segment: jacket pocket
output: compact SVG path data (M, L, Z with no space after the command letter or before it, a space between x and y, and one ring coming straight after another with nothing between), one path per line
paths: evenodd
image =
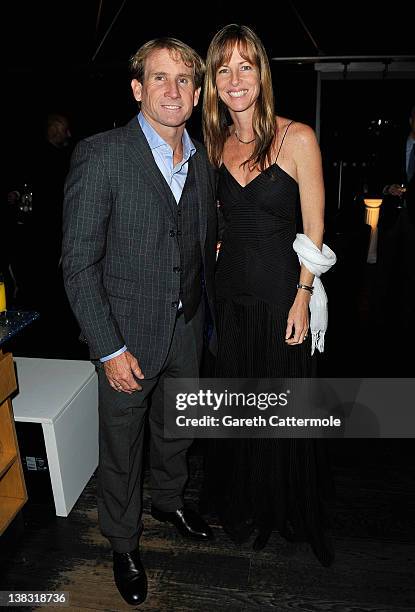
M110 295L108 296L111 307L111 311L117 316L130 316L132 312L133 308L133 302L131 298L125 297L121 297Z
M133 299L136 291L136 286L133 280L107 274L104 280L104 284L106 291L109 296L113 296L122 299Z

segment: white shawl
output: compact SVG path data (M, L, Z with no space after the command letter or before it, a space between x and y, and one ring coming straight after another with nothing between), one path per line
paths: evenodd
M314 290L309 303L310 313L310 329L312 336L312 347L311 354L313 354L316 348L322 353L324 350L324 337L327 326L328 319L327 302L327 296L322 283L319 277L323 273L329 270L336 262L336 255L327 245L323 244L321 251L305 234L297 234L293 246L295 252L297 253L300 263L306 267L315 277L313 283Z

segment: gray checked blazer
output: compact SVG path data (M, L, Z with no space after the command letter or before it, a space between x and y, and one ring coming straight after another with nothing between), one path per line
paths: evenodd
M176 311L171 305L178 299L177 290L172 281L172 268L180 264L180 254L177 240L170 238L176 224L167 183L156 165L150 148L135 116L126 126L90 137L80 142L74 150L65 189L63 232L63 274L69 301L89 346L91 360L111 354L126 344L129 350L138 360L146 377L151 377L159 372L167 354L174 327ZM217 232L214 171L209 164L203 145L194 141L197 150L192 159L197 184L200 234L204 269L204 281L211 311L214 317L214 274Z

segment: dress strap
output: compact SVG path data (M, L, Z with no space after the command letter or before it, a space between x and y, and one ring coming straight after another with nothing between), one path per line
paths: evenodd
M278 150L276 160L275 158L275 163L277 162L278 158L280 152L284 141L288 130L291 125L296 121L292 120L287 126L286 128L282 139Z

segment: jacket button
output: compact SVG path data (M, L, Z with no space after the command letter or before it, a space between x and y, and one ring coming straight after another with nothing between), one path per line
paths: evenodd
M173 272L176 273L180 273L182 272L182 268L179 266L177 266L173 268Z
M170 230L169 232L169 236L171 237L175 237L175 232L174 230Z
M176 308L177 309L179 302L177 301L173 301L171 304L172 308Z

